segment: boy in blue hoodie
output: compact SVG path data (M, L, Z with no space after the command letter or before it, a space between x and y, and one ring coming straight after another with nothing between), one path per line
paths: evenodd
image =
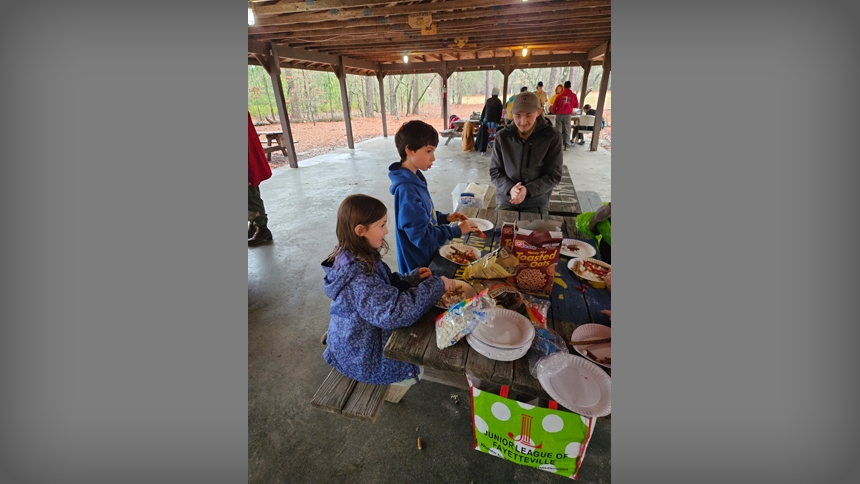
M390 165L388 175L392 182L390 191L394 196L396 239L396 252L399 272L408 273L415 269L428 266L437 250L448 241L470 231L478 231L477 225L459 212L445 214L435 210L427 185L427 181L421 172L429 169L435 159L435 150L438 145L438 132L430 125L418 119L403 124L395 136L395 144L400 155L400 161ZM447 222L460 222L457 226L448 225Z

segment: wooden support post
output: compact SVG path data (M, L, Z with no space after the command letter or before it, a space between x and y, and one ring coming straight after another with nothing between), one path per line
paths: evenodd
M448 79L450 75L447 69L447 62L441 61L442 67L439 72L442 82L442 116L443 120L442 127L443 130L448 128L449 99L448 92Z
M354 149L353 135L351 125L350 108L346 84L346 74L343 61L343 56L339 56L338 60L339 64L333 66L336 75L339 81L346 131L348 148L350 149Z
M581 108L585 103L584 99L586 95L587 91L588 79L592 62L590 61L586 61L581 64L584 70L584 73L581 88L579 102Z
M592 136L590 151L596 151L599 145L600 129L606 94L608 87L611 68L611 41L607 41L606 50L603 63L603 70L600 87Z
M378 71L376 76L378 80L379 85L380 101L380 110L382 117L383 135L384 139L388 137L387 130L387 114L385 102L384 79L385 75Z
M513 69L510 64L510 59L506 58L504 64L500 70L502 72L504 81L503 82L502 102L504 106L508 97L508 84L509 76ZM504 117L504 111L503 114Z
M289 121L288 111L285 100L281 75L278 51L275 43L270 43L270 47L272 55L268 63L268 69L271 79L274 93L280 116L280 124L281 124L288 161L291 168L298 168L298 163Z

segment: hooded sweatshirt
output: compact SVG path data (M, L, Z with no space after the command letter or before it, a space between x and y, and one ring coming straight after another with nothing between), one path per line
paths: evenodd
M419 368L415 365L383 357L383 349L394 329L412 325L425 313L436 304L445 293L444 282L436 275L422 281L416 272L405 276L392 272L383 261L376 262L372 276L367 274L365 263L356 260L352 253L345 251L336 256L334 262L325 261L321 264L325 273L323 284L324 292L332 300L326 347L323 353L325 361L345 376L361 382L383 385L418 376Z
M520 181L527 189L526 199L517 207L523 208L548 207L552 190L561 181L563 160L560 134L542 114L537 119L534 127L527 139L523 140L515 124L510 124L496 133L490 166L490 176L496 188L496 204L510 204L510 189Z
M461 236L462 232L458 226L447 225L447 214L435 210L427 185L426 179L420 171L414 173L399 162L389 165L389 177L391 181L390 193L394 195L396 247L398 267L401 272L407 273L421 267L428 266L437 250L449 240ZM442 221L443 225L438 224Z

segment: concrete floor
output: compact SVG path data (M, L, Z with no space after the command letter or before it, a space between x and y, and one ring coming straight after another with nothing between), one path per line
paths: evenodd
M565 478L484 455L472 448L468 391L428 382L413 386L398 404L384 402L375 424L352 420L311 407L310 400L330 369L322 358L321 336L327 328L329 300L322 291L322 272L320 265L337 243L334 230L337 206L346 195L362 192L381 199L389 208L389 217L393 217L393 198L388 191L387 165L398 159L392 136L358 143L355 150L342 149L300 162L299 169L280 168L260 186L274 241L248 250L248 450L250 483L431 483L566 482ZM463 151L458 138L446 145L439 144L434 165L426 174L436 208L444 212L452 209L451 191L459 182L489 183L489 155ZM611 200L611 153L602 148L593 153L578 145L563 155L577 190L597 192L604 201ZM597 425L578 478L581 482L611 483L610 425ZM396 271L394 235L388 235L391 252L383 259ZM422 439L424 450L417 450L417 437Z

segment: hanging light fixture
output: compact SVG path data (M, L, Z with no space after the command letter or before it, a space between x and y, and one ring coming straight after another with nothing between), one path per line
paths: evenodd
M251 26L255 25L255 18L251 2L249 0L248 5L248 25Z
M409 62L409 58L407 54L408 53L404 53L403 58L404 63L408 63Z
M521 53L523 57L526 57L528 54L528 48L525 46L523 46L522 51Z

